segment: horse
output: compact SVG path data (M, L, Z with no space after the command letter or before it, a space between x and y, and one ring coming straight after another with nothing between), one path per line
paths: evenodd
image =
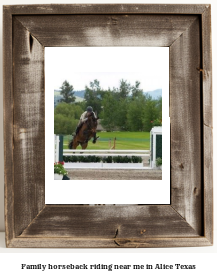
M87 118L85 122L83 123L78 132L69 143L68 147L70 148L68 149L76 149L80 144L82 148L82 149L86 149L88 145L88 141L92 138L94 138L92 143L96 143L96 140L100 137L96 137L97 121L98 119L99 118L94 116L94 113L91 113Z

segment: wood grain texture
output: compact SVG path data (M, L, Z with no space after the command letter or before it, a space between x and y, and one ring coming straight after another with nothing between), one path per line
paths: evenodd
M212 106L213 108L212 99L212 55L211 28L211 7L209 4L206 8L206 9L202 15L202 50L203 48L202 55L202 69L201 69L203 77L203 110L204 118L203 116L204 125L206 125L212 128L213 127Z
M126 14L141 14L139 13L148 14L198 14L202 14L208 5L202 4L203 5L175 4L165 4L161 5L157 4L96 4L44 4L42 5L16 5L4 6L14 15L21 14L25 15L32 14L40 15L45 14Z
M206 126L204 126L204 197L203 201L204 207L204 234L208 240L212 243L213 243L213 133L211 128Z
M201 138L202 134L201 125L201 104L200 71L198 71L201 62L200 55L200 38L199 17L192 24L170 47L170 106L171 128L171 183L172 193L171 204L184 219L200 234L202 230L202 223L201 219L202 207L202 203L201 187L202 183L201 176L202 157L201 148Z
M40 214L22 234L21 237L29 237L33 236L38 237L57 237L61 236L66 237L102 238L137 238L139 239L149 237L180 237L184 235L191 237L194 236L198 236L194 229L169 205L159 206L154 205L140 206L85 206L64 206L47 205Z
M13 83L14 97L14 148L13 153L14 161L18 162L14 164L14 208L16 212L15 217L15 236L21 234L22 232L36 216L44 206L44 191L45 183L44 179L45 173L45 150L44 107L44 48L15 17L13 23L13 51L14 77Z
M20 238L14 238L10 243L8 247L13 248L158 248L181 247L192 247L207 246L211 246L210 242L204 237L194 237L190 238L186 237L174 238L173 237L167 238L153 238L139 239L135 238L117 239L111 238L107 239L91 238L62 238L35 238L37 237L26 238L18 237Z
M208 240L213 243L213 134L212 130L213 126L213 118L212 111L213 107L212 96L212 53L211 30L211 6L207 5L205 10L202 15L202 28L201 26L202 34L202 69L203 87L202 94L203 114L202 118L203 122L203 149L204 169L203 167L204 175L204 226L204 233Z
M8 247L45 247L49 248L94 247L157 247L202 246L212 245L213 240L212 195L212 131L210 118L212 114L211 87L210 6L206 5L95 5L84 4L80 5L24 5L4 7L4 114L5 161L5 202L6 224L6 243ZM171 130L171 206L99 206L44 206L44 133L44 46L170 46L170 106ZM12 14L14 19L12 37Z
M13 93L12 82L13 78L12 53L12 17L10 13L5 9L3 11L4 20L3 25L3 75L4 107L4 180L5 188L4 186L5 194L5 215L6 245L14 238L14 209L13 194L14 190L13 183L13 170L14 165L13 154Z
M168 47L187 29L198 16L192 16L154 15L130 15L73 15L57 15L37 16L32 18L32 16L18 16L19 20L44 46L50 47L67 46L78 47L89 46L94 47L123 46Z

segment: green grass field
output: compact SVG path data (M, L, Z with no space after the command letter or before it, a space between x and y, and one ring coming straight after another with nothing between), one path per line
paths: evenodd
M97 136L101 137L97 140L96 144L93 144L92 141L93 140L89 141L87 149L94 149L98 150L109 149L113 146L114 142L114 138L116 138L116 144L115 149L120 150L149 150L150 148L150 133L148 132L98 132ZM64 149L68 149L68 143L70 139L71 141L72 136L70 135L66 135L68 136L64 136ZM81 149L80 145L77 149Z

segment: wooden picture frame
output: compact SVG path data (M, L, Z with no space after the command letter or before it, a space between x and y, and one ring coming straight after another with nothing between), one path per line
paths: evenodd
M58 248L87 247L158 247L207 246L213 244L213 185L212 174L213 170L212 155L212 88L211 41L211 5L205 5L96 4L95 4L63 5L28 5L4 6L4 134L6 247L53 247ZM98 206L78 205L45 205L45 152L44 69L44 50L45 46L157 46L170 48L170 100L171 140L171 205Z

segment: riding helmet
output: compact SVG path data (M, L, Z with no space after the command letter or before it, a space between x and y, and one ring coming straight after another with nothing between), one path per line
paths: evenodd
M88 111L86 112L93 112L93 108L90 106L88 106L86 110Z

